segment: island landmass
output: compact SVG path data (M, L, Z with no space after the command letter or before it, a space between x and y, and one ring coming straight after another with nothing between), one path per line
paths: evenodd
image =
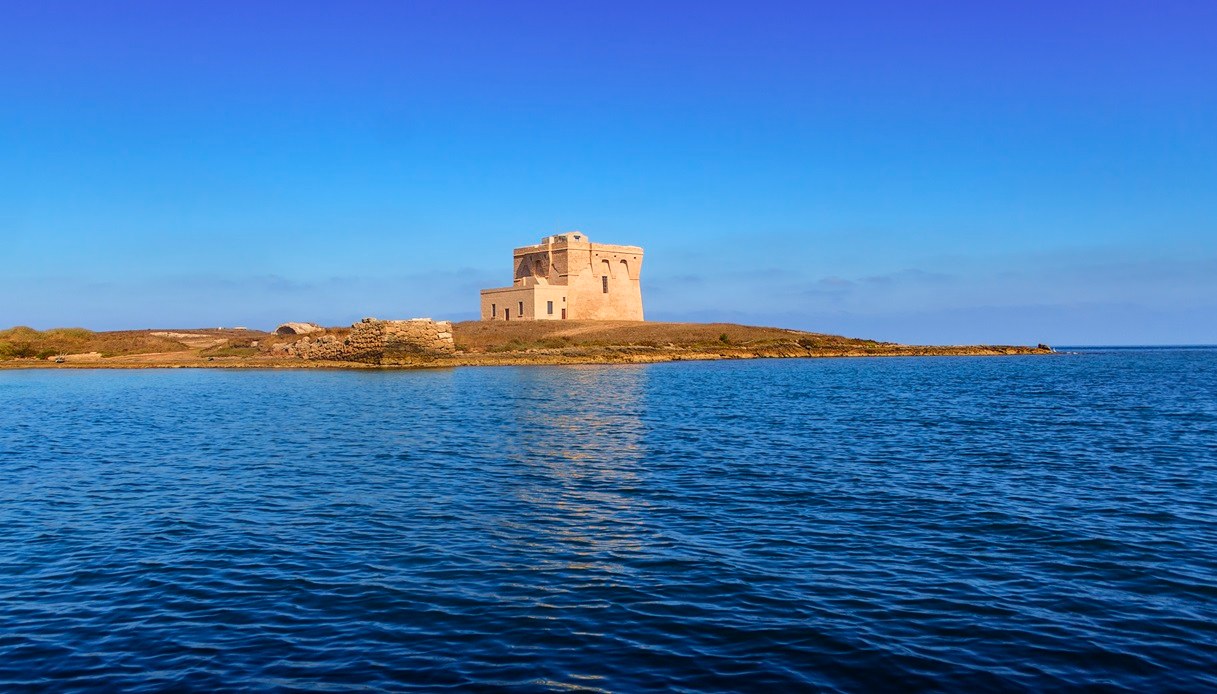
M937 356L997 356L1053 353L1049 346L985 345L932 346L910 345L779 328L720 323L686 323L627 321L473 321L450 323L418 319L411 321L380 321L368 318L347 328L311 327L301 333L281 328L284 334L239 328L159 329L96 332L79 327L40 331L22 326L0 331L0 369L29 368L330 368L367 369L513 365L612 364L724 359Z

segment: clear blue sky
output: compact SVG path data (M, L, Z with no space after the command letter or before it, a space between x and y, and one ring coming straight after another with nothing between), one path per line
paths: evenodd
M0 325L114 328L238 325L267 328L287 319L342 324L363 316L475 318L478 288L510 282L510 249L560 230L580 229L596 240L645 246L644 289L649 319L745 321L916 342L1217 343L1217 2L553 2L153 2L77 3L0 1Z

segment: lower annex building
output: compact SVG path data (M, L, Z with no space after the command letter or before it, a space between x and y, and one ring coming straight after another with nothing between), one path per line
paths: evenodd
M575 231L543 238L540 244L513 249L513 286L481 290L481 320L644 320L640 280L643 252L642 247L593 243L581 232Z

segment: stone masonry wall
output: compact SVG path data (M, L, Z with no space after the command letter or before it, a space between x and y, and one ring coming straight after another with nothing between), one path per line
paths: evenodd
M337 335L332 333L305 336L298 341L273 345L273 353L277 356L295 357L309 360L352 361L379 364L398 358L451 355L455 350L450 322L421 318L417 319L384 321L366 317L361 322L353 324L347 335Z

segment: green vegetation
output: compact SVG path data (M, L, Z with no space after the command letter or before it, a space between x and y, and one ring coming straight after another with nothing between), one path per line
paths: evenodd
M221 346L200 351L200 357L249 357L256 356L261 352L258 348L250 346Z
M523 351L529 348L539 346L534 343L530 344L518 338L514 338L504 344L489 346L485 351L495 353Z
M230 339L213 347L202 349L199 353L199 357L250 357L258 355L261 351L255 344L253 338L243 338L241 339Z

